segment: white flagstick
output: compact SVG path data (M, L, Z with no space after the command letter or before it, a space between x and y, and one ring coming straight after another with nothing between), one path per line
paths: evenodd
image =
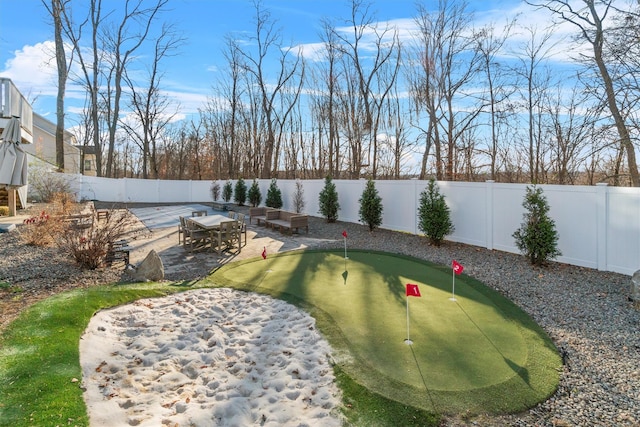
M410 335L409 312L409 295L407 295L406 298L406 303L407 323L407 338L405 341L406 344L411 345L412 343L412 341L410 339Z
M348 259L347 252L347 241L346 232L343 232L344 246L345 255L344 258L347 259Z
M455 278L456 272L455 274L455 269L452 268L452 297L449 299L452 301L456 301L455 294Z

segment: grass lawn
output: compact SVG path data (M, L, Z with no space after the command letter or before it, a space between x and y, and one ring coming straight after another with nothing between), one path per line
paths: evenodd
M267 293L301 306L317 319L318 328L333 346L337 380L344 394L345 413L351 425L437 425L440 413L518 412L550 397L558 385L561 361L550 339L527 315L506 299L466 275L456 276L456 301L451 301L451 270L411 258L389 254L351 251L346 261L342 252L305 251L288 253L225 265L196 286L227 286L242 290ZM194 288L194 283L120 285L79 290L58 295L30 307L0 335L0 426L63 425L87 425L88 420L81 390L78 342L92 315L100 309L148 297L159 296ZM406 283L418 283L422 296L409 298L410 345L404 344L407 337L407 312Z
M79 340L93 314L100 309L133 301L141 298L165 295L173 291L165 286L138 285L133 287L126 286L96 287L59 294L32 306L5 329L0 337L0 426L52 426L61 425L84 426L89 424L80 386L81 374L79 359Z

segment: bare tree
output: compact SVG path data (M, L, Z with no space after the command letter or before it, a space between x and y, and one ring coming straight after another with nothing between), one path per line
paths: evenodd
M317 116L316 124L318 131L318 138L319 150L321 149L323 124L326 122L327 147L327 155L326 168L328 176L337 177L340 169L340 146L338 124L336 113L338 99L339 81L341 75L337 65L341 55L339 47L339 41L335 30L329 21L325 20L322 23L323 32L322 35L325 49L324 52L326 65L324 69L320 71L320 79L324 85L320 91L321 95L316 97L319 103L316 110ZM318 170L324 170L323 166L319 165Z
M474 124L475 119L483 109L464 89L473 81L479 70L479 55L474 42L466 33L470 25L472 16L467 10L467 3L444 0L440 0L438 10L434 13L429 12L425 6L420 5L416 20L422 45L423 66L422 71L420 92L414 95L416 102L424 104L429 116L428 137L434 142L436 161L436 179L454 180L455 176L456 151L461 138Z
M635 187L640 186L640 175L638 169L634 144L632 140L627 121L621 109L614 85L614 79L610 72L610 64L607 63L604 48L607 35L605 31L605 26L610 16L621 10L614 5L614 0L582 0L578 2L581 8L574 2L563 0L556 0L537 2L526 0L527 4L547 9L564 21L573 24L579 31L579 40L586 42L590 45L593 55L588 57L583 55L583 59L593 62L597 69L605 92L605 101L616 127L620 140L620 145L626 154L631 183Z
M395 179L400 179L404 172L404 162L406 162L406 158L415 147L416 142L409 139L407 125L399 91L399 88L396 84L393 88L393 93L388 99L388 104L387 111L389 112L390 126L390 135L389 140L392 162L393 160L391 177Z
M86 130L91 132L91 140L95 151L98 175L112 176L116 138L119 121L119 114L122 92L122 86L125 70L133 54L141 45L149 33L150 27L156 16L166 4L168 0L157 0L152 7L145 7L142 0L127 0L124 5L124 15L121 21L110 27L105 19L113 17L114 11L103 15L102 0L90 0L86 18L80 23L74 21L73 12L68 5L61 12L61 19L64 33L73 46L82 75L75 77L86 87L89 99L87 107L90 112L90 125ZM103 164L103 153L105 142L107 155L106 169ZM87 44L82 32L89 31L90 43ZM102 137L103 132L107 132L107 138Z
M100 122L98 93L100 89L101 55L101 50L99 44L99 29L102 23L102 0L90 0L87 16L83 21L78 24L74 21L73 12L67 3L61 10L61 17L64 33L73 46L81 72L83 76L73 76L87 89L88 97L88 103L87 107L90 112L87 117L85 131L86 139L91 141L96 158L96 171L98 176L102 176L102 143L100 135ZM81 44L83 31L89 23L91 42L87 51Z
M68 59L66 53L64 35L64 12L70 0L50 0L50 4L45 0L41 0L44 6L53 19L54 29L55 53L57 68L57 87L56 110L56 131L55 135L56 141L56 165L59 171L64 171L65 167L64 157L64 139L65 123L64 100L68 75Z
M551 162L555 177L554 182L558 184L574 184L578 174L578 169L583 163L586 156L588 145L592 136L595 123L594 110L586 108L587 103L580 87L574 85L568 98L565 94L563 88L557 87L556 97L550 99L547 107L550 120L550 124L548 132L554 143L550 144L552 153Z
M544 112L544 100L551 85L551 72L545 65L553 48L552 37L553 33L549 30L540 33L536 27L525 27L529 39L522 45L518 55L520 64L513 69L515 74L519 76L524 84L519 85L521 95L524 102L528 119L527 134L527 144L524 148L528 155L529 183L540 183L544 148L541 128Z
M236 40L232 39L231 37L227 37L227 49L225 53L225 57L227 61L230 79L228 85L222 93L226 93L226 101L229 109L228 138L228 142L226 145L226 156L228 164L228 176L233 178L236 165L239 162L235 159L237 147L237 134L236 130L239 119L239 113L242 103L242 96L241 77L244 70L244 65L240 60L240 50Z
M154 43L153 58L149 67L146 87L139 87L137 82L132 78L129 72L125 68L123 77L130 90L130 100L129 104L133 111L133 120L121 121L122 126L141 149L142 175L145 179L149 177L149 166L151 169L153 178L158 178L157 151L156 140L176 114L176 112L169 111L170 103L168 98L161 93L161 84L162 74L159 68L161 60L173 54L183 41L170 26L163 25L162 30Z
M106 95L103 99L107 109L108 132L109 138L107 153L107 162L105 172L107 176L112 176L113 159L116 135L120 118L121 99L123 92L123 81L126 69L134 54L146 40L156 16L168 2L168 0L156 0L152 6L146 8L143 0L125 0L124 11L121 21L114 27L110 27L105 30L104 37L105 49L111 54L105 58L109 64L109 76Z
M338 47L341 53L341 63L347 86L342 93L342 124L345 130L345 134L350 145L350 176L355 179L359 178L363 167L370 167L371 176L375 178L377 157L377 132L385 99L396 83L400 61L399 41L396 30L387 26L383 27L374 22L374 17L370 10L370 4L360 0L351 0L351 14L348 20L349 32L335 30L335 40L339 42Z
M514 83L509 84L508 71L496 58L503 53L503 47L508 38L514 24L511 20L502 30L501 34L497 35L494 27L489 25L479 30L474 37L477 43L477 50L480 55L480 65L486 79L486 87L485 92L488 99L486 103L489 109L490 142L487 151L489 158L490 179L495 181L499 140L498 138L499 132L500 117L504 115L509 108L506 104L514 90Z
M247 49L239 51L245 65L245 70L252 75L253 83L258 90L261 112L263 116L260 126L265 132L265 137L261 142L263 156L260 177L269 178L278 168L277 161L278 157L277 146L282 123L286 122L286 117L297 100L297 95L289 98L285 95L292 93L299 93L303 79L302 75L303 71L302 58L299 52L294 52L292 47L287 48L282 45L280 33L276 28L269 12L263 8L260 0L254 0L256 29L255 34L250 38L256 47L256 52L251 52ZM266 61L273 49L278 51L278 58L277 77L273 80L269 80Z

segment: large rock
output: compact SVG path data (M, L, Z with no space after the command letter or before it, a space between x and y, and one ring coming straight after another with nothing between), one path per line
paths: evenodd
M151 281L160 281L164 279L164 269L162 261L160 257L155 250L151 250L145 258L132 272L132 278L136 281L144 282Z

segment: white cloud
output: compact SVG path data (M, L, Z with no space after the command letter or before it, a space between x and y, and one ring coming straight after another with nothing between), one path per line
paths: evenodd
M4 65L4 69L0 72L0 76L11 79L18 89L30 102L41 96L56 96L57 91L55 83L57 76L57 69L53 54L55 50L55 46L53 41L45 41L32 46L26 45L14 52L14 57L6 61Z
M306 59L315 62L321 62L326 59L325 54L326 56L325 44L321 42L312 43L300 44L292 47L293 52L298 52Z
M163 94L167 96L175 105L179 105L180 112L187 115L198 113L199 109L206 105L208 94L204 93L194 93L181 90L164 90Z

